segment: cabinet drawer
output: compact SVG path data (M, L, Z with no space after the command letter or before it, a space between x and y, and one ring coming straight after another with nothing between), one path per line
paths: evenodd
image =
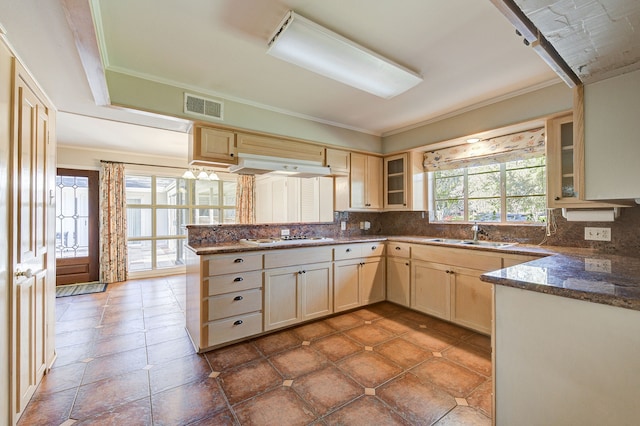
M476 251L470 250L440 247L436 247L424 245L414 245L412 248L412 258L418 260L449 265L456 266L484 271L490 271L502 268L502 258L498 255L484 254L480 254Z
M384 242L375 242L367 243L347 244L334 247L334 260L345 260L366 257L384 256Z
M411 245L407 243L387 242L387 255L393 257L409 258L411 250Z
M221 294L257 288L262 288L262 273L259 271L251 271L249 272L240 272L236 274L216 275L205 279L208 290L204 296L213 296Z
M247 254L237 253L239 254L225 255L218 255L207 257L203 263L203 276L230 274L239 272L257 270L262 269L262 254Z
M264 261L266 269L307 264L325 262L330 262L332 259L332 250L330 246L323 246L321 247L317 247L299 248L282 250L266 253Z
M208 337L207 346L212 346L257 334L262 333L262 312L257 312L238 316L209 323L204 326L204 334Z
M360 244L344 244L334 248L334 258L336 261L341 260L345 260L358 258L362 257L362 249Z
M208 321L212 321L220 319L256 311L262 311L262 290L260 289L246 291L215 296L208 299Z

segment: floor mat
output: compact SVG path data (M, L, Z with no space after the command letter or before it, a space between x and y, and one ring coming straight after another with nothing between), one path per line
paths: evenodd
M95 283L76 284L68 285L61 285L56 287L56 298L78 295L96 293L105 292L107 285L106 283L93 282Z

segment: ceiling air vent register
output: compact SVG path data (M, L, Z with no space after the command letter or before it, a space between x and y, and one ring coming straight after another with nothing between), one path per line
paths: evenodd
M218 119L223 119L223 103L219 101L198 96L184 92L184 113L187 114Z

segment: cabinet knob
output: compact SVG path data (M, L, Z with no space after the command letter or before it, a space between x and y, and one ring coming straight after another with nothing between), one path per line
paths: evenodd
M230 153L230 155L229 153L230 157L234 158L232 157L234 157L234 153Z
M233 325L239 325L243 324L243 321L242 320L238 320L234 322Z
M557 201L561 199L559 198L561 197L557 196L553 199Z
M240 282L243 281L243 277L237 277L232 281L236 282Z
M377 249L377 246L372 246L371 249L373 251Z
M353 251L349 248L347 248L346 251L347 253Z
M240 258L238 258L234 260L234 263L243 263L244 261L244 259Z
M236 296L235 298L234 296L234 301L238 301L243 300L243 296Z
M407 262L407 263L404 264L407 266L411 265Z

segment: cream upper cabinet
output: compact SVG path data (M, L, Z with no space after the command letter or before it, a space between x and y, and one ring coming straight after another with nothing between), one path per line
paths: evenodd
M405 210L426 211L426 183L424 169L422 163L422 154L417 152L411 152L394 155L384 158L384 210Z
M325 160L325 148L321 145L310 143L279 137L238 132L237 135L237 149L238 153L285 158L297 160L311 161L318 164L324 164Z
M640 134L640 121L637 116L640 109L640 69L584 86L585 174L585 198L592 200L615 200L640 199L640 168L637 163L640 156L640 144L637 139Z
M331 175L348 175L350 170L350 152L342 150L327 148L325 155L325 165L331 169Z
M207 127L198 125L194 125L191 132L189 142L189 164L194 165L199 165L222 164L226 165L237 164L236 149L236 136L234 132L226 130Z
M549 119L546 123L546 132L547 136L546 147L547 175L547 206L551 208L585 208L612 207L613 204L602 203L586 200L585 187L585 159L583 106L582 89L576 88L574 92L574 109L576 113L571 113ZM607 175L615 175L615 168L607 170ZM612 150L607 147L608 153ZM611 138L607 138L607 143Z
M353 209L379 209L383 208L382 197L383 184L382 179L382 171L383 161L381 157L356 153L351 153L350 186L350 207Z

